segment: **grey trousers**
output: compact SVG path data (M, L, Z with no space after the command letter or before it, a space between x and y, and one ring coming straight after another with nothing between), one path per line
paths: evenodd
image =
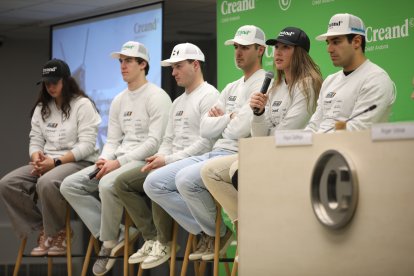
M152 212L146 202L147 198L143 189L143 184L148 174L140 171L143 166L139 166L123 173L117 177L114 184L117 195L128 212L132 220L142 234L143 238L146 240L157 240L164 244L172 240L172 219L167 212L156 203L151 201Z
M0 200L4 203L6 211L11 220L13 227L20 238L26 237L31 233L40 229L43 227L47 236L54 236L64 227L65 223L66 203L59 190L60 185L64 178L69 175L78 171L91 164L88 160L63 164L49 171L40 177L34 176L30 174L32 167L31 165L26 165L16 169L4 176L0 181ZM41 210L37 207L36 197L41 201Z

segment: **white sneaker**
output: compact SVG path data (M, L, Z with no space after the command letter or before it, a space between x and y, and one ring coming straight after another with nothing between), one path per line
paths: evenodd
M134 264L143 262L148 256L152 250L152 249L154 242L153 240L147 240L139 250L135 253L129 257L128 262L130 264Z
M141 265L142 270L143 269L149 269L157 266L165 262L170 258L171 254L171 248L170 243L166 244L162 244L158 241L155 241L152 247L152 249L148 256L143 262Z
M195 252L189 255L189 260L191 260L192 261L201 259L201 257L205 254L209 244L211 242L214 240L213 237L211 237L205 234L206 233L201 233L200 239L197 245Z

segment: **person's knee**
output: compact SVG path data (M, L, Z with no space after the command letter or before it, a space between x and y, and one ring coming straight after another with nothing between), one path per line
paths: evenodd
M73 190L73 185L72 185L74 182L71 176L67 176L62 182L60 186L60 191L63 196L66 197L67 193L68 195L70 191Z
M191 178L190 174L189 174L185 172L181 171L177 173L175 180L178 192L182 195L184 196L193 194L195 191L194 179Z
M44 195L47 195L47 191L51 189L52 189L56 188L54 187L55 183L49 178L43 176L39 178L36 184L36 190L37 194L41 197Z
M115 180L113 186L113 188L117 194L122 194L126 192L127 191L129 186L128 183L127 179L121 174Z

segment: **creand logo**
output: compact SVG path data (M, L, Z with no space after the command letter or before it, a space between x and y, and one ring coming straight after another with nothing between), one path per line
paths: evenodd
M43 74L49 74L51 72L55 72L57 69L56 65L55 67L45 68L43 70Z
M138 23L134 24L134 32L136 33L140 33L152 31L157 29L157 20L158 19L154 18L153 22L143 23L145 24L140 24Z
M228 1L226 0L222 2L221 7L221 11L222 15L227 15L241 12L255 9L255 1L257 0L246 0L232 1Z
M336 27L340 27L343 22L341 19L340 21L334 22L330 22L328 25L328 29L330 29Z
M292 32L283 31L279 33L279 36L291 36L295 34L292 30Z
M366 28L366 41L369 42L373 42L380 41L389 40L407 37L409 36L409 29L410 27L414 27L414 18L409 18L411 19L406 18L403 22L402 26L398 24L393 26L389 26L381 28L374 28L370 26Z

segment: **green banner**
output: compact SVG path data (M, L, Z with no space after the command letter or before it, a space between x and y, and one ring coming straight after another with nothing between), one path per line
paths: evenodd
M242 73L235 67L234 58L234 51L232 46L224 46L224 41L233 37L237 29L243 25L255 25L263 29L267 38L274 38L282 28L289 26L294 26L303 29L311 39L311 56L320 67L324 77L340 69L333 66L327 51L325 42L316 41L314 37L327 31L327 26L331 16L337 13L350 13L359 17L364 21L366 28L366 56L373 62L385 69L397 86L397 98L389 121L401 121L414 120L414 102L410 97L413 90L412 83L414 76L414 0L396 0L392 1L382 0L369 0L365 1L355 0L217 0L217 6L218 90L223 89L226 84L240 77ZM268 47L263 62L265 70L273 70L273 47Z

